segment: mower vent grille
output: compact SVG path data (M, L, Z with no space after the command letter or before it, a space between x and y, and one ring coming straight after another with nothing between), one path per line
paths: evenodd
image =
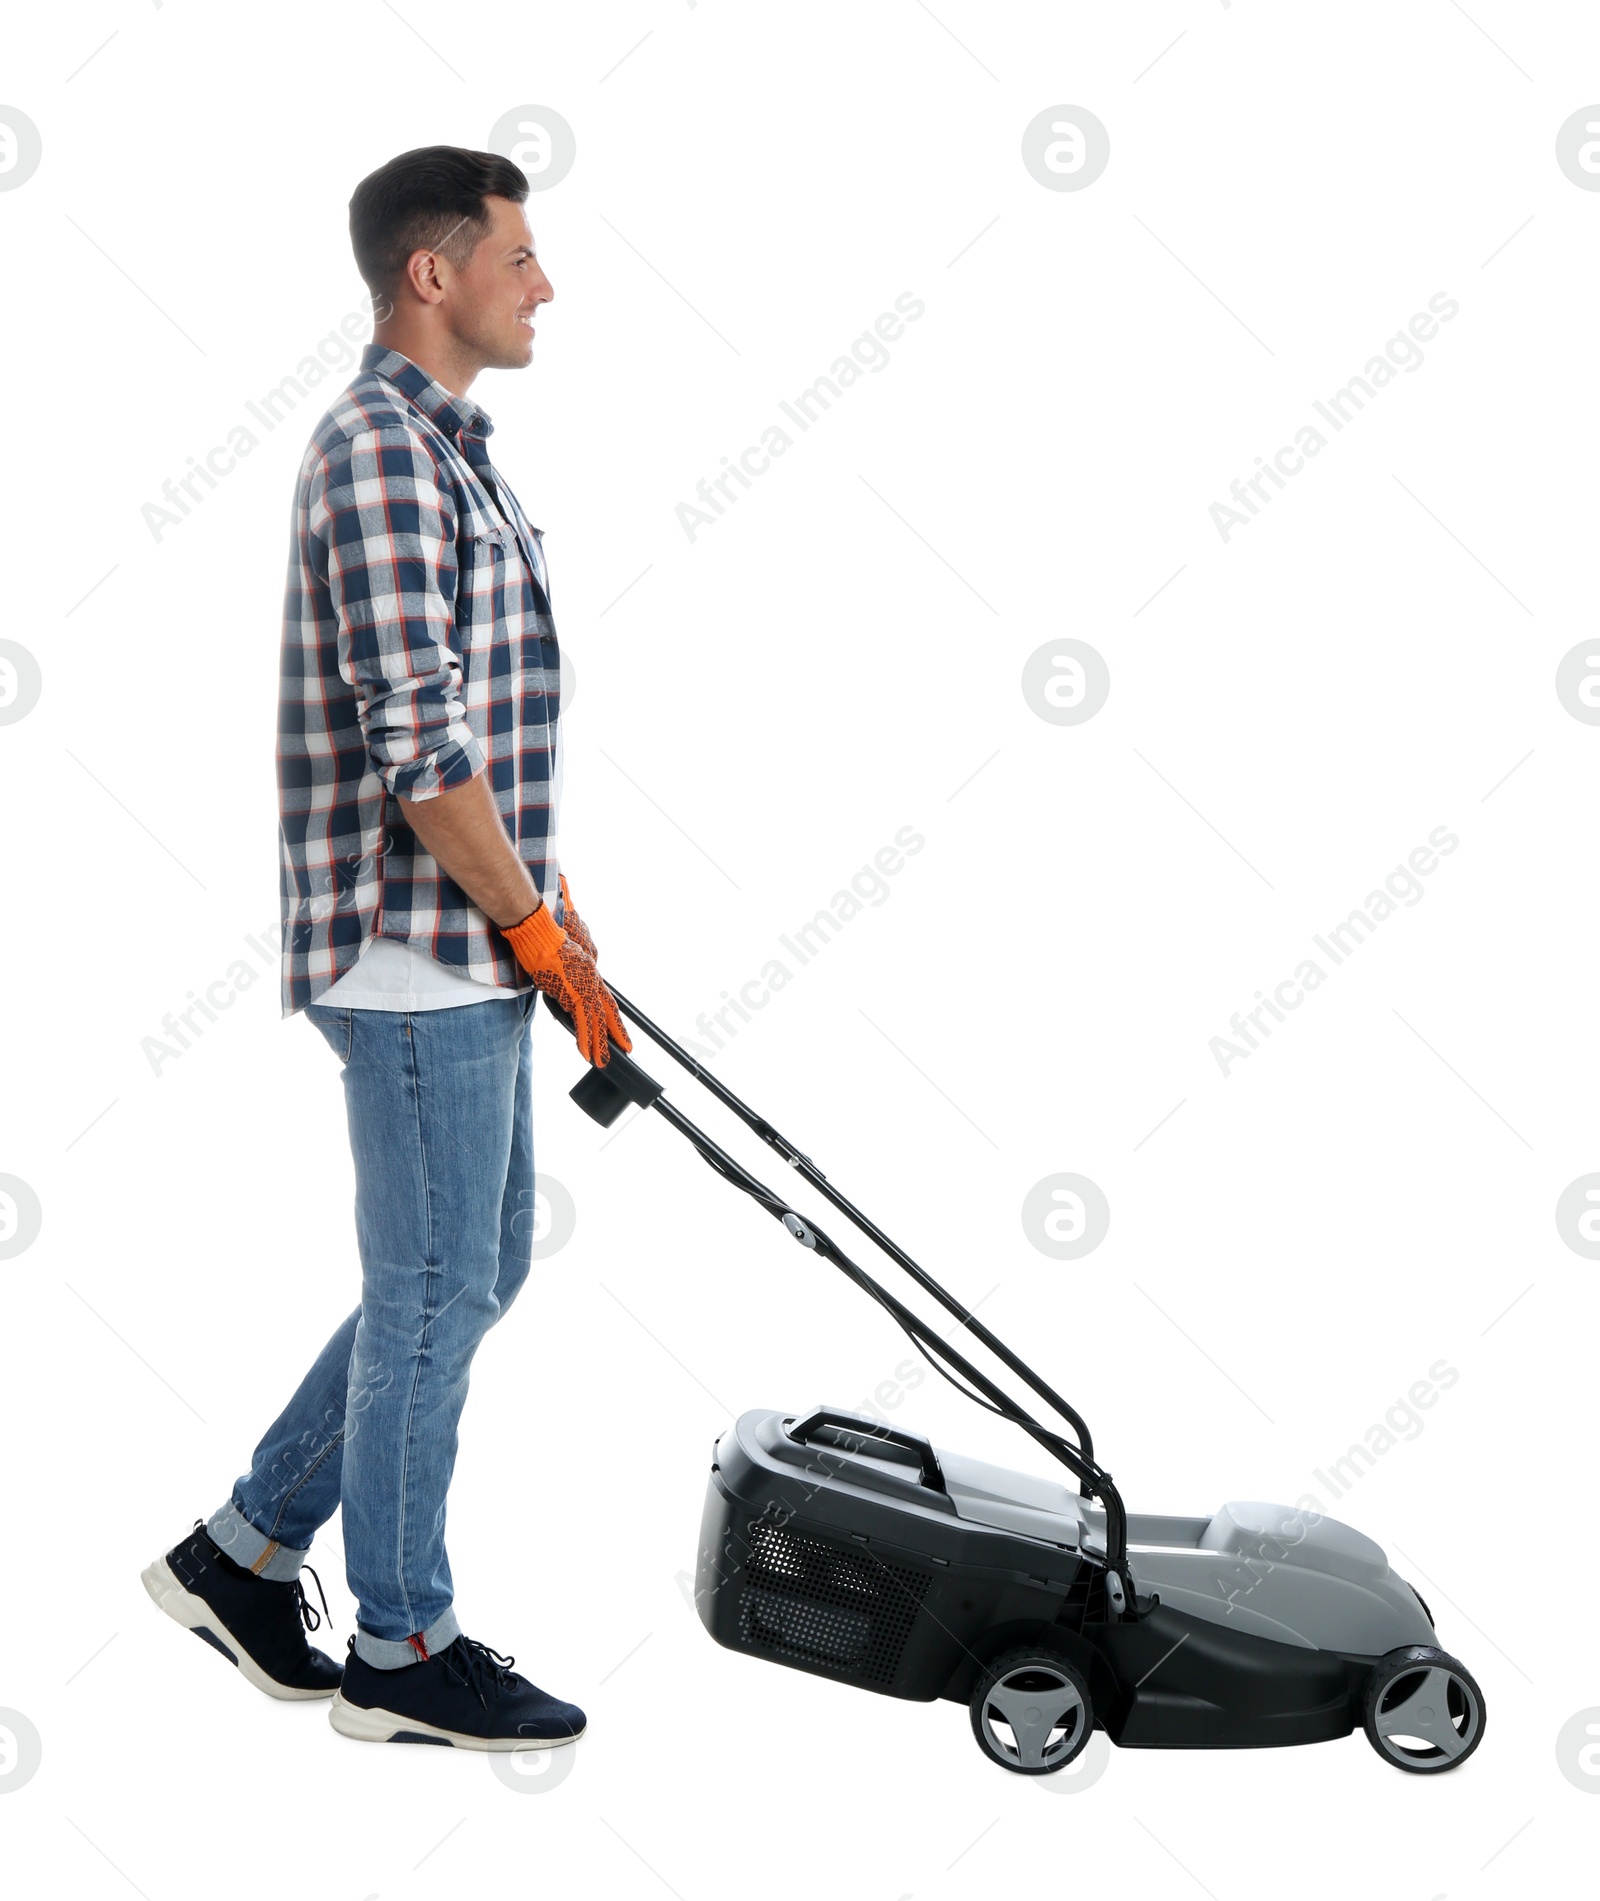
M834 1544L785 1529L758 1524L751 1529L747 1575L740 1601L740 1643L810 1665L835 1669L866 1682L885 1683L892 1681L929 1581L928 1576L884 1563L862 1550Z

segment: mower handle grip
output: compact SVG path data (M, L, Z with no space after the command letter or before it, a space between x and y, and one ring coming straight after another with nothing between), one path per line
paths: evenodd
M830 1427L867 1439L876 1439L912 1454L919 1468L920 1482L929 1489L942 1494L946 1492L944 1477L934 1448L925 1436L889 1425L867 1416L827 1407L819 1407L793 1423L788 1429L789 1437L800 1445L808 1445L811 1434L823 1427Z
M605 1065L599 1066L591 1064L568 1095L588 1115L603 1126L611 1127L631 1104L648 1109L663 1093L663 1087L638 1066L628 1055L612 1043ZM570 1034L576 1034L572 1016L558 1004L549 992L543 992L544 1000L550 1012Z

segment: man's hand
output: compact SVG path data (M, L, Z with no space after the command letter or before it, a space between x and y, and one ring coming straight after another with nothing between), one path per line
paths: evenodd
M598 965L598 951L592 936L573 903L565 873L559 875L559 886L562 903L562 927L568 937ZM606 1020L612 1041L617 1042L624 1051L631 1051L631 1041L621 1026L621 1020L612 994L602 977L596 979L605 1005Z
M586 925L579 916L571 898L565 874L559 875L559 888L562 900L562 927L569 937L573 938L584 951L598 962L598 950Z
M425 849L493 922L500 926L522 966L573 1020L581 1054L598 1067L607 1063L611 1041L626 1052L633 1047L612 997L597 972L593 940L570 904L564 876L560 880L566 928L558 926L513 847L490 792L485 773L423 802L398 799L402 812Z
M537 988L549 994L572 1019L579 1050L594 1066L603 1067L609 1059L611 1041L627 1052L632 1046L612 996L601 979L593 957L572 935L556 924L550 910L541 903L527 917L504 931L522 967L530 973Z

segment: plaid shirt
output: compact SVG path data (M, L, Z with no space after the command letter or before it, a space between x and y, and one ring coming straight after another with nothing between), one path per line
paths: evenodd
M316 428L298 472L284 616L276 761L279 790L283 1017L313 1001L355 963L368 936L400 938L470 978L522 990L530 985L503 936L422 846L395 801L427 799L485 772L508 835L552 911L557 907L556 809L560 783L559 652L545 581L542 540L487 457L491 421L472 401L454 396L404 355L372 343L363 352L358 373Z

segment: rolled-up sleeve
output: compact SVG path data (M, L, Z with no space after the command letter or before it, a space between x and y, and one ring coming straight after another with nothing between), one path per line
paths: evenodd
M426 444L416 432L399 425L360 432L330 450L312 487L309 528L326 549L328 590L337 620L339 674L358 693L360 722L370 759L390 794L418 802L476 777L486 766L485 754L467 722L456 623L456 511Z

